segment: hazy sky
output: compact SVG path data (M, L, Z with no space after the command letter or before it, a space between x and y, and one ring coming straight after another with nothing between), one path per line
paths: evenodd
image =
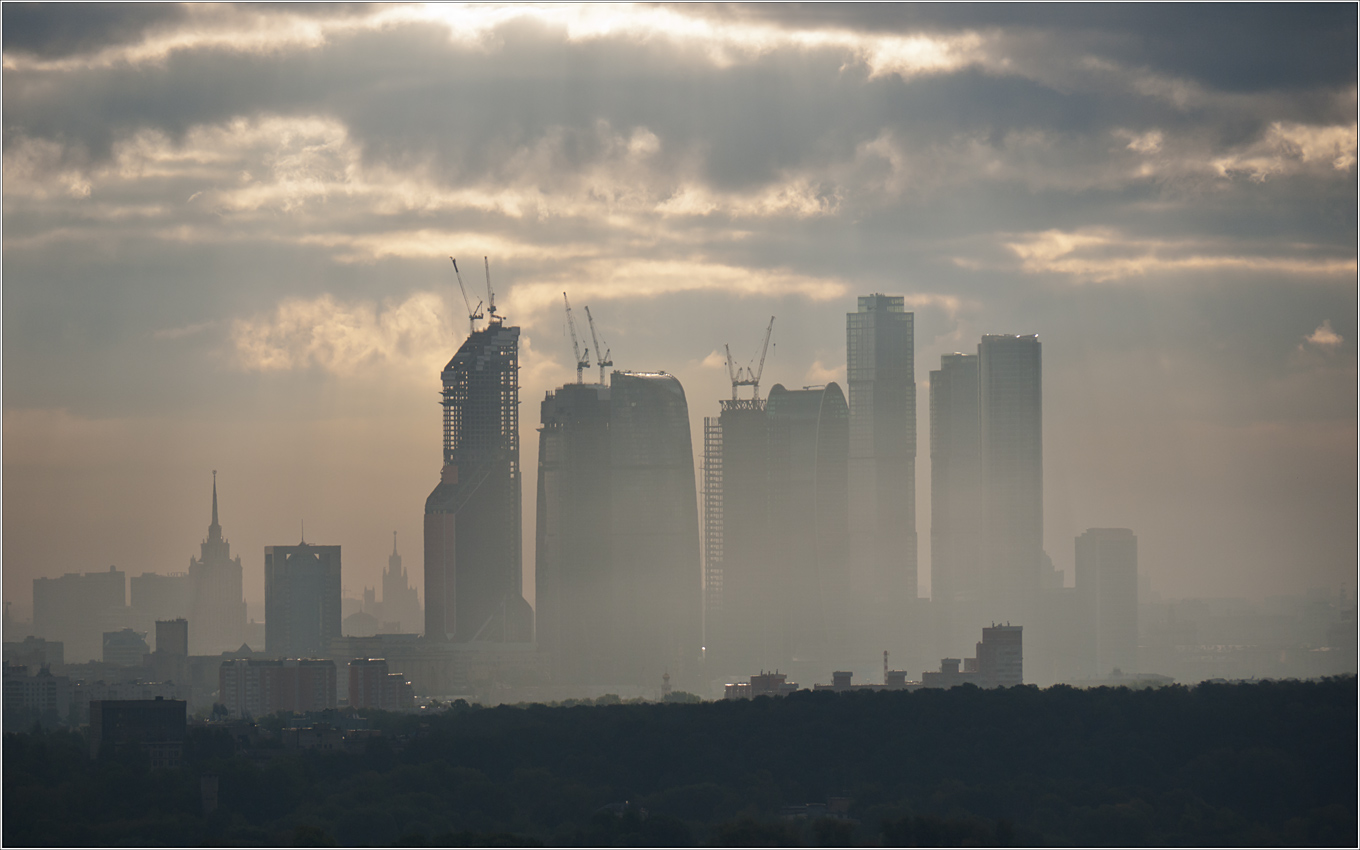
M500 311L521 328L526 595L530 597L538 405L545 391L575 376L560 295L592 310L618 368L669 370L685 385L698 450L702 421L730 391L719 353L726 342L743 362L755 356L769 315L778 316L764 386L844 381L845 317L860 293L902 293L916 314L922 595L929 583L928 379L942 352L973 351L982 333L1039 333L1044 349L1046 548L1070 580L1074 536L1090 526L1131 526L1155 588L1169 596L1253 596L1356 583L1356 9L1355 5L631 7L5 5L3 90L4 599L28 603L32 577L98 569L182 572L207 531L211 470L218 469L223 529L244 562L248 600L262 601L263 546L308 541L344 546L344 581L352 595L377 582L395 530L417 586L423 504L440 467L439 373L468 326L448 256L457 256L474 299L485 297L481 257L488 254Z

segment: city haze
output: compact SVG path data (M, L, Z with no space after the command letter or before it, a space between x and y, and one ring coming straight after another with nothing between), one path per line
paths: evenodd
M131 575L184 571L206 533L216 468L223 533L241 559L251 616L263 616L263 547L307 541L343 546L346 596L379 584L395 532L413 582L420 585L422 507L440 467L439 371L466 337L467 317L448 256L457 257L473 303L485 298L484 255L502 316L519 327L525 597L532 603L537 407L545 392L576 378L560 293L590 309L618 369L670 371L684 386L697 464L703 422L730 393L723 344L743 364L756 361L769 315L777 316L761 387L846 383L846 313L867 293L901 294L915 318L919 594L930 595L929 373L944 352L974 352L982 334L1038 334L1044 349L1044 548L1072 584L1073 539L1088 528L1133 528L1139 567L1162 597L1263 597L1320 587L1354 593L1356 557L1356 12L1354 7L776 7L4 6L4 599L25 608L34 578L118 567Z

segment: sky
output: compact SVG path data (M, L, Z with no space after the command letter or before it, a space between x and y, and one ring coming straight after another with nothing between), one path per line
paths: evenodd
M396 531L406 567L420 587L422 509L441 461L438 373L467 333L467 315L448 257L456 256L474 303L485 298L484 255L500 313L520 328L526 597L533 601L533 513L539 400L575 374L561 294L590 309L617 368L673 372L685 387L697 453L702 423L730 393L723 344L742 365L756 360L769 316L777 317L761 390L845 381L845 316L861 293L901 294L915 314L921 595L929 595L929 373L944 352L974 351L982 333L1038 333L1044 349L1045 548L1072 582L1073 538L1089 527L1131 527L1139 537L1140 568L1164 597L1253 597L1356 586L1357 13L1354 5L1084 5L536 6L3 4L3 599L29 605L32 578L121 567L131 575L185 571L207 530L213 469L217 470L223 530L242 559L251 614L262 615L264 545L340 543L348 596L378 583Z

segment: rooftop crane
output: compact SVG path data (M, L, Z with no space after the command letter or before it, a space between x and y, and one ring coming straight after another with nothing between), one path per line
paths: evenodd
M600 354L601 347L596 334L593 318L587 304L584 308L587 316L592 338L592 342L595 347L597 361L600 371L600 383L605 384L605 368L614 366L611 356L612 349L606 348L603 355Z
M733 400L737 399L738 386L751 386L753 390L753 399L759 399L759 392L758 388L763 371L775 317L771 316L762 347L759 365L758 369L752 370L749 364L745 367L735 367L730 351L730 346L725 346L729 373L732 382Z
M476 308L472 307L458 269L455 258L450 257L453 265L463 299L468 310L468 316L470 324L470 333L475 331L475 322L483 317L481 310L482 302L480 300Z
M577 384L583 383L582 373L584 368L590 366L589 351L588 347L583 354L580 347L572 313L567 294L563 291L564 302L566 310L567 321L570 331L576 365Z
M499 324L502 320L496 316L497 311L494 301L494 293L492 290L489 273L489 262L488 258L484 256L484 260L488 298L488 311L490 315L489 322L493 324Z

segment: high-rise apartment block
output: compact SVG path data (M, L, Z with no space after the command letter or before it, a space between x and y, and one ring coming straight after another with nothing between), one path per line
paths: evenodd
M33 580L34 629L38 637L63 641L66 661L76 663L102 658L104 632L122 628L128 615L126 573L111 566L108 571L83 574L68 573L58 578L37 578Z
M337 545L313 545L302 542L294 546L265 546L265 652L276 657L320 657L328 652L331 640L341 636L341 547Z
M414 692L410 681L402 674L390 672L386 659L354 659L348 665L348 703L350 708L370 708L396 712L401 711L408 712L414 710Z
M914 314L905 311L903 297L875 294L858 298L858 312L847 314L847 364L850 443L849 484L852 556L857 602L882 624L892 624L909 615L907 609L917 597L917 540L915 499L916 421L916 389L914 377Z
M335 662L328 659L251 659L237 658L223 661L219 669L219 699L232 716L260 717L280 711L305 712L332 709L337 706L337 675Z
M1128 675L1138 672L1138 598L1137 589L1138 575L1137 538L1131 530L1120 528L1091 528L1075 539L1076 593L1080 608L1082 672L1087 677L1107 677L1117 672Z
M424 525L425 589L425 637L431 641L465 641L528 642L533 640L533 611L522 596L521 496L522 476L519 460L518 421L518 327L506 327L494 313L486 329L472 331L442 372L443 458L440 481L426 501Z
M211 518L207 538L202 542L200 558L191 558L188 571L191 597L188 618L193 625L191 649L195 655L209 655L237 649L244 642L246 619L246 605L243 594L242 564L239 555L233 559L230 553L230 544L223 536L218 517L216 474L214 469ZM162 612L159 617L168 617L175 612Z
M985 586L982 568L980 517L984 494L981 477L978 355L955 353L941 355L941 369L930 372L930 435L932 515L931 524L932 599L936 604L979 599Z

